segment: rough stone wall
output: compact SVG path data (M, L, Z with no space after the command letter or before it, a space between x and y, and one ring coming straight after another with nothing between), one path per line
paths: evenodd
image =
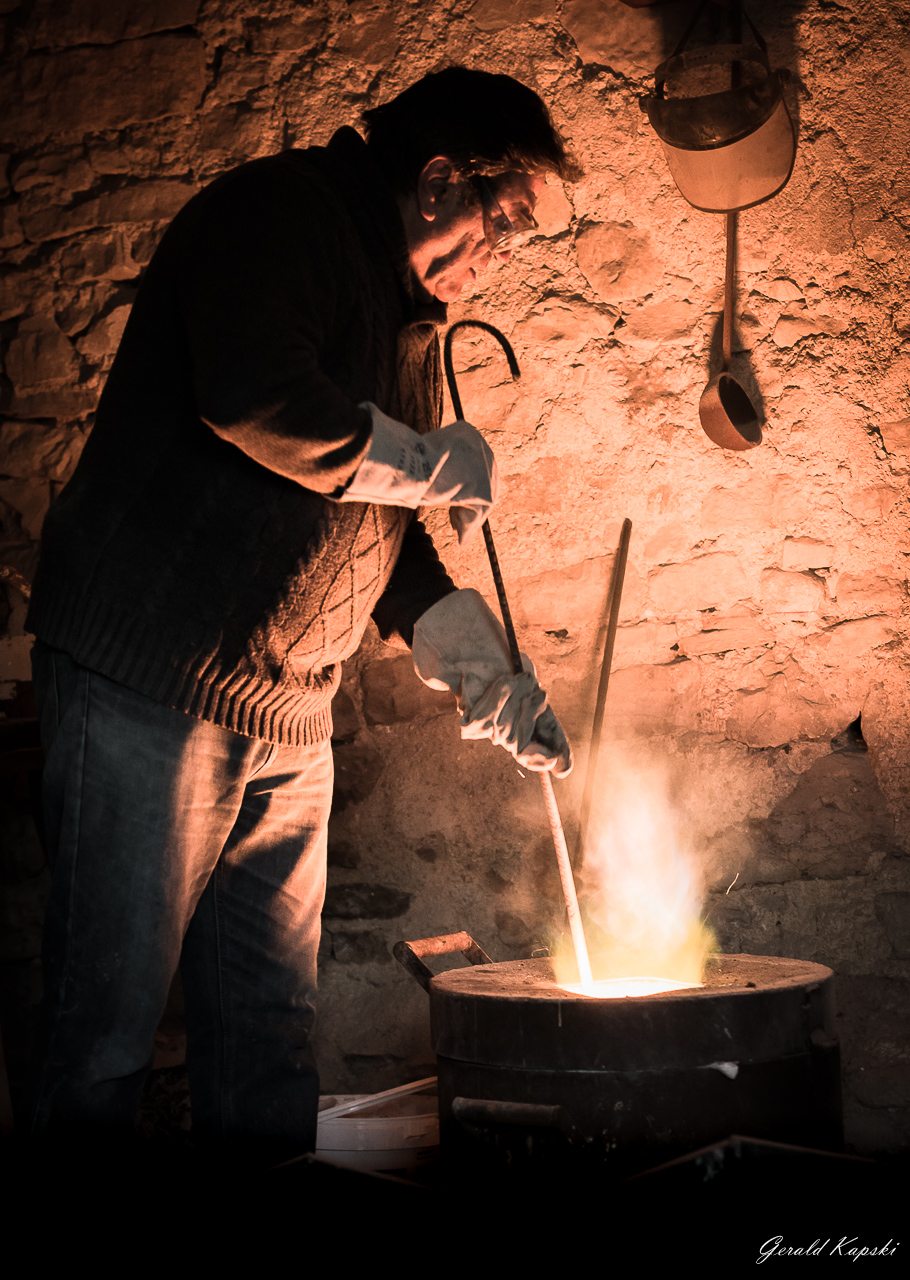
M493 525L522 640L582 750L590 721L609 574L622 516L634 525L608 716L617 751L648 750L672 766L679 806L707 854L711 920L725 949L787 954L830 963L838 973L849 1137L862 1148L899 1148L910 1134L908 1053L910 772L906 565L910 458L910 308L907 303L908 117L899 87L907 72L907 11L884 0L849 6L817 0L750 0L776 65L786 66L800 141L794 173L782 195L740 216L737 370L763 403L768 423L760 449L725 454L703 436L696 416L722 300L723 217L696 212L679 196L637 98L680 33L689 4L633 10L613 0L475 0L294 3L290 0L0 0L3 45L0 240L6 259L2 306L4 420L0 464L1 561L29 574L44 512L75 464L141 273L167 220L202 183L233 164L287 146L315 143L421 75L453 61L517 75L546 97L586 171L571 191L548 186L541 204L542 235L451 315L491 319L511 337L524 371L516 385L485 340L459 340L462 401L495 448L507 487ZM337 787L323 953L321 1048L326 1086L380 1088L430 1068L425 998L390 958L393 941L466 927L499 960L551 943L561 924L559 887L537 787L487 744L461 744L448 701L417 684L408 659L371 639L347 672L337 708ZM6 697L29 675L22 599L10 586L0 669ZM459 583L490 587L482 549L460 551L439 521L437 537ZM20 902L14 949L21 961L35 938ZM579 782L558 789L570 827Z

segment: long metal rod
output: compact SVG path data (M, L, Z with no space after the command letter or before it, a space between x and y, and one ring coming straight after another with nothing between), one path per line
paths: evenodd
M550 774L545 771L538 774L554 847L581 984L586 986L594 982L566 839ZM520 378L520 369L512 348L505 336L493 326L483 321L465 320L450 326L444 344L444 364L448 387L456 418L464 417L452 360L452 338L458 330L469 327L481 329L495 338L505 353L514 379ZM489 523L485 521L482 528L515 675L523 670L516 634Z
M732 334L735 299L736 240L737 215L734 210L725 214L725 266L724 299L722 326L722 351L723 367L725 371L729 368L732 358Z
M585 852L589 847L589 833L594 788L601 745L605 713L606 700L611 672L615 640L618 624L625 570L627 561L632 527L631 521L627 518L623 521L618 545L612 568L608 600L608 624L595 703L591 741L587 764L580 814L578 839L575 862L579 865Z

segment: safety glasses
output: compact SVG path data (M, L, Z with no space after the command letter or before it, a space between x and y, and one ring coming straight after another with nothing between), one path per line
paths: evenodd
M483 216L483 225L486 242L492 253L499 254L512 251L527 242L538 229L538 224L527 206L516 208L510 216L505 212L496 195L490 180L481 175L474 175L471 180L480 200Z

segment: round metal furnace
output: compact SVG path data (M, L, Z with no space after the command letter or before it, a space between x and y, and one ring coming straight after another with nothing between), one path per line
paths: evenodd
M580 1159L623 1171L645 1167L734 1134L815 1147L836 1148L842 1142L838 1047L833 1031L833 976L830 968L798 960L744 955L714 956L709 962L704 987L645 996L606 999L573 994L557 986L550 959L481 964L436 975L429 983L432 1038L438 1060L441 1143L447 1154L485 1154L508 1161Z

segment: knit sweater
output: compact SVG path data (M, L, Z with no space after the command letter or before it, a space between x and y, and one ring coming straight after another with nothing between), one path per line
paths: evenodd
M371 428L365 400L421 431L439 425L441 386L436 328L445 308L420 310L409 294L406 241L397 204L359 134L344 128L323 148L293 151L240 166L201 191L172 222L147 270L98 408L96 423L73 477L47 517L28 624L41 640L69 652L78 662L151 698L240 733L287 745L314 743L331 734L330 702L340 680L340 663L356 649L372 612L384 638L396 633L409 642L416 618L454 588L421 524L402 508L336 502L367 452Z

